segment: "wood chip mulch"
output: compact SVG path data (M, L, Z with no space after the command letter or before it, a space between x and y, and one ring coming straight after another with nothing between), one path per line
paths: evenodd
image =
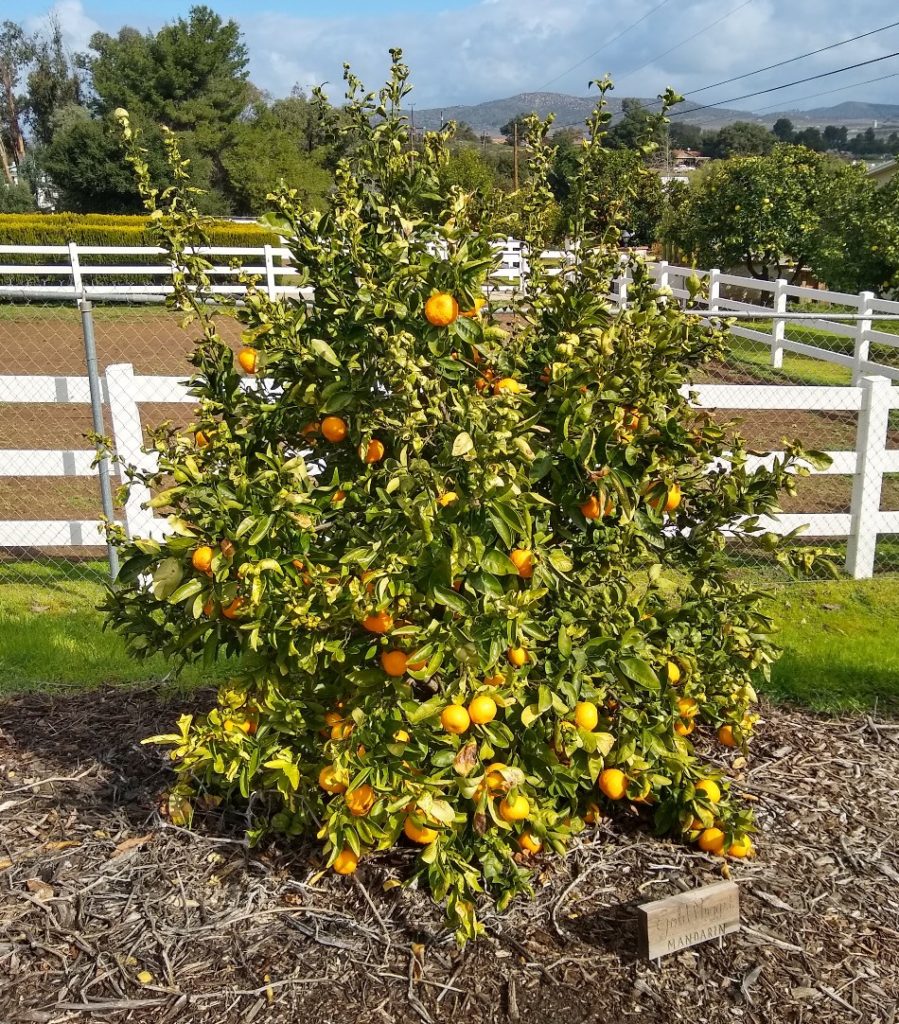
M440 912L423 891L384 884L407 876L415 851L402 849L362 865L356 877L320 876L316 849L298 842L247 850L237 821L206 817L190 832L169 826L156 814L156 800L171 779L163 752L139 745L140 738L166 729L186 704L146 692L111 690L71 697L19 696L0 705L0 1022L126 1021L165 1024L409 1022L699 1022L894 1023L899 1013L899 723L866 717L834 719L769 706L750 763L731 765L731 775L758 808L760 857L729 867L742 892L743 931L651 964L638 958L635 905L722 878L722 863L691 848L651 838L637 811L624 809L574 843L567 858L539 860L536 900L517 902L505 916L486 915L488 936L460 951L442 926Z

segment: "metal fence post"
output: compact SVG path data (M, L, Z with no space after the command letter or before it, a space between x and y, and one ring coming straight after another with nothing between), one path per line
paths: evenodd
M858 297L858 311L861 317L856 323L856 328L853 353L853 360L852 383L857 386L863 377L863 364L869 359L870 351L870 332L872 328L872 320L871 316L875 295L869 291L862 291Z
M887 377L868 376L861 379L862 400L858 420L856 440L856 467L852 489L850 534L847 545L846 572L854 578L870 578L873 574L879 525L882 481L884 471L890 407L891 382Z
M103 436L105 431L102 402L102 393L99 375L92 317L92 303L86 299L79 299L79 306L82 321L84 346L94 434ZM109 523L114 522L115 515L110 475L110 459L104 452L99 459L98 466L101 500L104 515ZM119 569L118 551L109 539L107 542L110 575L113 580L117 577Z
M786 321L782 318L775 318L772 323L771 367L776 368L781 368L783 364L783 355L784 351L783 344L785 339ZM786 279L777 279L775 283L774 296L774 312L778 314L786 314L787 306L787 289L788 285Z

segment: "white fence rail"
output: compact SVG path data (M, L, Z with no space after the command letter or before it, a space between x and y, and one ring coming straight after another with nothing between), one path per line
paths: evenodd
M731 385L703 384L690 387L697 404L705 408L727 410L796 410L820 412L853 412L859 414L854 450L829 452L834 464L820 473L853 477L851 507L849 513L787 513L765 522L766 529L782 534L804 526L809 537L848 539L846 569L856 579L873 574L878 535L899 534L899 511L880 511L883 473L899 473L899 449L887 449L889 412L899 408L899 389L884 377L863 377L858 386L838 387ZM124 462L144 468L153 467L152 456L142 451L144 440L140 403L195 403L179 378L135 375L130 363L108 366L103 381L103 400L109 407L115 448ZM0 521L0 547L66 548L105 545L100 521L41 520ZM94 475L93 451L0 450L0 477ZM87 377L0 376L0 403L89 403ZM146 488L134 487L123 511L124 524L130 536L163 536L168 525L145 506L150 496ZM768 458L780 458L783 453L771 453Z
M771 321L764 329L737 323L730 329L734 335L769 347L771 367L780 368L787 351L847 368L855 385L863 375L878 374L899 381L899 354L896 366L870 359L872 344L899 350L899 335L877 329L877 319L899 318L899 302L876 297L871 291L851 294L793 285L784 280L766 281L724 273L717 269L703 270L651 261L648 268L660 287L669 289L672 297L683 302L690 297L686 282L694 273L706 283L707 295L702 304L712 314ZM172 266L163 260L164 250L151 247L82 246L73 243L53 246L0 245L0 299L158 301L171 292ZM197 250L211 258L212 294L237 297L245 290L238 277L245 273L258 277L270 296L287 295L312 300L314 291L290 284L294 273L289 249L267 244L260 247L210 247ZM519 287L530 268L521 243L511 238L497 245L501 260L486 289L498 297ZM803 319L803 324L844 342L845 352L787 337L787 323L797 302L820 307L820 313ZM559 250L541 254L553 263L551 273L561 273L574 257L570 252ZM623 307L627 303L628 278L625 271L614 282L610 298ZM832 305L843 306L853 319L828 316ZM123 283L127 277L150 278L149 283ZM728 297L724 292L738 290L743 297ZM47 257L39 263L30 262L34 257ZM129 257L141 258L127 263Z

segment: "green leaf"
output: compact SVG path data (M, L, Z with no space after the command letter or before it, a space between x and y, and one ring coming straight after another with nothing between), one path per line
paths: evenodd
M660 686L659 680L650 664L642 659L633 657L619 659L618 665L625 676L639 685L651 690L658 690Z
M453 457L460 457L465 455L474 450L474 443L469 433L465 431L458 433L454 440L451 453Z
M168 598L169 603L176 604L186 600L198 594L204 589L205 585L204 581L195 578L188 581L176 589Z
M438 586L433 587L434 599L441 604L460 614L467 614L469 610L469 605L465 598L455 591L451 589Z
M512 560L505 554L496 549L490 549L486 551L482 560L482 566L487 571L497 575L518 575L518 568Z
M541 714L539 707L535 704L531 704L524 708L521 714L521 720L522 726L526 728L533 724L540 716Z
M562 625L559 630L557 642L559 653L566 658L570 656L572 648L570 636L566 627Z
M249 537L247 543L250 547L254 546L271 531L274 519L274 515L269 515L260 521Z
M152 590L155 597L159 600L166 600L176 591L182 580L184 571L181 560L176 558L167 558L162 560L153 572L153 581Z
M336 367L340 365L340 362L332 348L328 343L321 339L313 338L310 342L310 346L315 354L327 362Z
M549 561L556 570L561 573L567 573L572 571L573 567L573 562L560 548L553 548L549 554Z

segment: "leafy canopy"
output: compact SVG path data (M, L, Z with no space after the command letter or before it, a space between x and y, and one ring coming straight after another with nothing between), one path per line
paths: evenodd
M245 346L236 362L203 298L209 263L188 247L203 236L177 140L167 138L175 182L161 191L153 185L126 112L119 113L146 205L177 267L175 304L201 327L192 386L200 408L188 435L163 427L153 435L159 469L129 473L154 490L153 506L169 512L169 532L158 538L119 539L125 558L106 611L137 654L159 649L177 661L239 654L243 668L207 714L186 715L167 737L181 777L167 808L181 822L207 800L252 801L252 837L318 835L325 865L352 872L357 860L402 843L416 851L413 871L445 905L461 940L478 934L477 905L491 895L500 907L527 890L534 848L561 851L603 804L634 800L658 831L690 838L719 821L722 849L752 831L751 814L730 796L718 770L693 749L690 732L727 725L734 743L744 743L752 728L753 683L777 656L759 594L734 580L724 528L738 545L776 542L762 533L756 517L776 511L778 488L791 487L798 449L768 468L750 468L743 443L688 402L684 385L695 368L719 352L724 337L655 291L644 264L631 260L631 305L619 310L605 298L620 264L613 229L592 228L607 129L606 81L579 155L565 226L577 243L575 262L561 275L539 257L554 223L548 120L529 119L530 176L518 212L532 269L522 296L493 295L513 319L477 309L498 259L471 192L439 184L449 135L427 133L421 151L413 149L403 109L409 86L400 51L394 51L391 79L378 95L368 94L348 68L344 145L328 209L311 208L290 188L275 192L273 221L289 241L299 283L314 289L314 302L270 298L252 284L238 309Z

